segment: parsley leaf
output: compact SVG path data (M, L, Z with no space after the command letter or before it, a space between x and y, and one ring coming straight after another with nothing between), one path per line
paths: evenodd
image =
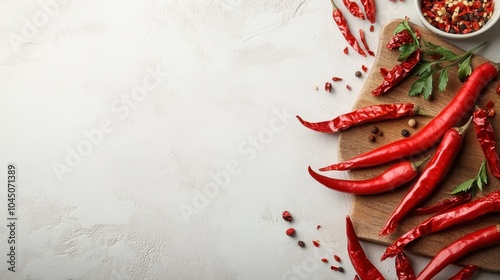
M467 77L472 73L471 58L472 56L470 55L468 56L466 56L458 65L459 69L458 70L459 80L462 82L464 82Z
M478 190L482 192L482 189L483 185L488 183L487 173L486 168L486 161L484 161L481 165L477 175L473 178L466 181L462 183L457 186L452 190L451 194L456 194L460 192L465 192L470 191L473 196L477 193Z

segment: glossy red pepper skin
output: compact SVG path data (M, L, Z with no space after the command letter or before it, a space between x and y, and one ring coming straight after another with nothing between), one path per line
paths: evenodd
M347 247L349 257L354 268L357 274L363 280L386 280L382 275L377 269L370 261L367 257L361 245L355 232L354 227L351 220L349 216L346 216L346 225Z
M383 104L367 106L357 109L345 114L340 115L331 120L313 123L305 121L297 115L298 120L306 127L319 132L328 133L334 133L359 125L366 123L399 118L406 116L410 116L422 114L424 113L417 105L410 103L396 103L392 104Z
M366 16L366 17L372 24L375 23L376 19L376 7L375 0L361 0L361 3L364 9Z
M435 204L430 206L417 208L413 213L417 215L423 215L435 213L440 213L465 203L466 202L470 201L471 197L472 199L472 195L470 192L466 192L452 197L444 200Z
M432 147L439 141L446 131L458 123L475 104L477 98L483 89L498 73L496 66L490 63L483 63L474 69L469 77L446 107L434 118L425 126L412 136L395 141L362 154L344 162L331 165L320 169L321 171L332 170L345 170L375 166L383 164L397 159L406 157L420 153Z
M415 280L416 278L415 274L408 258L405 253L402 250L396 257L395 263L397 278L398 276L398 280Z
M343 4L352 15L363 20L365 20L365 16L361 10L361 9L357 3L352 1L353 0L343 0Z
M496 225L489 226L471 233L465 236L460 238L437 253L436 255L420 273L417 277L417 280L427 280L431 279L446 267L468 253L473 251L500 243L500 226Z
M414 40L413 37L408 30L403 30L403 31L396 33L389 41L386 45L387 48L392 49L398 48L402 46L402 45L409 44L413 43Z
M452 128L447 131L429 162L415 183L403 198L398 206L393 212L381 231L379 235L383 236L392 233L396 228L398 223L419 204L429 196L436 188L448 172L456 156L460 150L463 142L463 135L470 123L469 121L467 124L459 128Z
M473 121L477 138L487 162L488 169L493 176L500 178L500 159L496 147L496 143L495 134L491 124L488 119L487 113L484 109L479 109L473 112Z
M478 267L477 265L467 265L448 280L470 280L476 271Z
M387 92L393 88L401 82L415 67L420 61L422 56L422 51L423 50L419 49L416 51L403 62L393 67L384 78L383 82L375 89L372 91L372 95L377 96Z
M361 55L365 57L366 57L366 53L363 50L359 44L359 43L355 37L350 30L349 27L347 20L346 20L341 11L336 5L333 0L331 0L331 1L333 8L332 16L340 31L344 37L351 47Z
M388 169L376 177L364 180L347 180L331 178L318 174L309 167L308 170L311 176L320 183L329 188L337 191L360 195L378 194L392 190L415 178L418 173L418 165L421 163L412 163L408 161L403 161L393 165Z
M436 232L457 224L474 219L487 213L496 212L500 211L500 189L486 196L469 202L451 209L447 211L433 216L427 219L400 237L391 245L387 248L382 257L381 260L397 255L407 244L424 235Z

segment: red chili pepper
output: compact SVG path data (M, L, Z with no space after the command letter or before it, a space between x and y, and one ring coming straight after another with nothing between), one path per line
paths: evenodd
M341 258L337 255L334 255L334 257L335 261L340 262L341 262Z
M333 8L332 16L339 29L346 40L351 46L354 50L355 50L361 55L366 57L366 54L360 46L357 40L352 33L349 28L347 21L343 15L341 11L336 5L333 0L331 0L331 1Z
M492 225L471 233L465 236L460 238L437 253L436 255L422 271L417 277L417 280L426 280L431 279L446 267L468 253L473 251L500 243L500 225Z
M374 32L375 28L374 29L374 25L371 25L369 30L371 31L369 32Z
M392 104L385 104L373 105L360 108L345 114L340 115L332 120L313 123L305 121L297 115L298 120L306 127L319 132L330 133L335 133L360 124L384 120L395 119L405 116L421 115L425 114L418 106L411 103L396 103Z
M359 276L357 274L354 276L354 280L360 280Z
M380 70L380 74L384 77L388 75L389 74L389 70L387 68L381 67Z
M363 45L367 52L370 56L375 56L374 52L370 50L369 45L367 43L364 31L361 29L359 29L360 38Z
M361 0L361 3L364 9L366 16L366 17L372 24L375 23L376 13L376 9L375 0Z
M381 259L383 260L389 257L393 257L397 254L408 244L419 237L442 230L453 225L468 221L488 213L500 211L500 189L484 197L469 202L451 209L447 211L433 216L427 219L400 237L391 245L387 248Z
M351 220L349 216L346 216L346 224L347 246L348 254L354 269L361 279L378 280L386 279L382 275L377 269L369 260L366 255L359 241L355 231Z
M360 19L365 20L365 16L357 3L350 0L343 0L343 3L344 5L353 16L360 18Z
M332 76L332 81L336 82L337 81L342 81L343 79L344 78L334 76L333 78Z
M486 110L479 109L473 112L473 120L477 139L482 149L484 155L487 161L487 165L490 172L494 177L500 178L500 158L497 151L496 147L496 143L495 134L492 126L488 119Z
M470 280L476 271L478 267L477 265L467 265L448 280Z
M440 213L445 211L462 204L468 201L472 198L472 194L470 192L466 192L461 194L444 200L434 205L426 207L422 207L418 208L413 211L414 214L421 215L429 214L434 213Z
M463 136L471 121L469 120L466 125L458 128L452 128L447 131L444 136L431 159L418 179L410 190L403 198L398 206L394 211L382 229L379 235L383 236L392 233L396 229L397 225L403 218L406 215L433 192L445 176L450 168L463 143Z
M344 54L348 54L349 53L348 48L349 47L345 47L343 50Z
M398 279L399 280L415 280L416 278L415 274L408 258L405 253L402 250L396 257L395 264L396 268L396 272Z
M406 30L404 30L393 35L389 41L386 45L387 48L392 49L398 48L402 46L402 45L409 44L413 43L414 40L413 37L409 31L405 29Z
M366 73L368 70L368 69L365 65L361 65L363 66L361 67L364 72Z
M329 188L338 191L360 195L376 194L386 192L394 189L415 178L418 173L418 167L426 160L414 163L407 161L402 161L395 164L390 167L382 173L375 177L364 180L347 180L331 178L318 174L309 167L308 170L311 176L320 183Z
M480 93L487 83L495 77L498 72L497 67L490 63L483 63L474 69L469 77L458 92L443 110L424 127L412 136L395 141L355 157L347 161L331 165L320 169L321 171L332 170L346 170L379 165L387 162L417 154L428 149L433 146L439 141L446 131L452 127L461 120L466 113L471 109Z
M420 62L422 53L421 49L419 49L416 51L404 61L400 64L394 66L384 78L383 82L375 89L372 91L372 95L378 96L388 91L401 82L416 65Z

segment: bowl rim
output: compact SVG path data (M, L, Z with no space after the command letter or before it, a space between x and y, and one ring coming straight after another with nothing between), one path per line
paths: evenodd
M422 0L414 0L417 10L417 14L422 24L430 31L440 36L445 37L451 39L464 39L473 37L478 36L486 32L494 26L500 17L500 13L498 13L496 7L493 12L491 19L487 23L487 24L482 27L477 31L466 34L454 34L445 32L435 27L428 22L424 16L421 10L421 6Z

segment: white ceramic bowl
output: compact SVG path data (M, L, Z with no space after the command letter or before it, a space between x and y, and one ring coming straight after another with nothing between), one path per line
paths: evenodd
M430 23L428 21L422 12L422 0L414 0L418 13L419 18L422 23L427 29L436 34L443 37L451 39L461 39L470 38L484 33L492 27L499 20L500 16L500 5L495 5L490 19L481 27L476 31L467 34L453 33L446 32L434 26ZM495 1L494 4L497 4L495 0L487 0L490 1ZM464 2L463 1L455 1L458 2ZM428 1L433 1L431 0L425 0Z

